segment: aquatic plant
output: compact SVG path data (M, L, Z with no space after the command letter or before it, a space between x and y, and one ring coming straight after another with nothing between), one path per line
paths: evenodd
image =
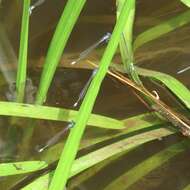
M50 163L44 162L52 156L52 151L59 148L52 143L44 157L44 161L29 161L6 163L0 164L0 176L7 176L23 174L27 174L27 177L15 183L10 189L40 189L44 189L57 190L65 188L69 178L73 177L87 169L91 169L95 165L99 164L97 171L104 167L107 164L122 155L127 155L131 151L145 143L161 138L166 137L181 131L184 136L190 136L190 123L188 118L190 106L190 91L186 86L173 77L167 74L143 68L137 65L135 58L135 52L143 45L159 38L189 23L190 21L190 11L188 10L153 27L141 33L133 40L134 36L133 32L135 16L136 0L117 0L117 17L115 25L107 46L99 63L88 61L88 64L96 69L89 82L82 94L81 98L82 102L78 112L70 109L52 107L43 105L48 95L48 90L55 74L55 72L73 28L86 2L85 0L68 0L56 28L46 56L38 90L34 105L24 103L25 87L27 75L26 71L27 67L27 56L29 24L29 17L36 6L42 6L45 1L37 1L37 4L30 5L30 0L23 0L23 13L20 40L19 60L16 85L16 98L17 102L0 102L0 115L59 121L65 121L69 123L68 127L69 133L65 143L61 145L62 153ZM107 73L125 85L129 85L135 92L138 98L144 102L152 111L148 113L121 120L91 113L103 80ZM132 185L150 172L159 167L172 158L189 148L190 143L188 139L184 139L156 153L132 168L111 182L105 189L123 189ZM143 82L142 77L154 82L161 84L172 93L176 100L183 104L183 110L173 108L165 104L157 93L153 93L147 89ZM81 139L88 125L92 127L96 127L115 130L117 132L95 138L89 142L78 146L82 143ZM76 158L77 152L81 149L83 149L99 143L105 143L103 147ZM81 176L71 185L71 189L95 174L93 170L86 176ZM118 51L121 55L121 60L122 64L116 64L111 60ZM190 1L184 0L180 0L189 7ZM125 184L121 183L127 176L128 182ZM29 130L29 137L32 137L33 130ZM85 56L91 51L86 51ZM90 48L90 50L96 47L96 45ZM105 144L110 140L110 144Z

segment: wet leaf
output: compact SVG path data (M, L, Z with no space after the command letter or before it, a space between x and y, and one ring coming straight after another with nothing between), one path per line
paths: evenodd
M135 0L133 0L132 3L132 5L130 9L130 12L127 19L126 20L126 25L120 38L120 43L119 43L121 55L122 61L123 62L125 71L127 72L132 80L139 85L142 85L142 83L134 67L134 61L133 42L133 30L134 20L135 14L136 4ZM123 6L124 2L123 0L117 0L118 7L117 8L117 17L119 16L120 10Z
M48 187L50 178L50 174L45 174L47 175L42 176L39 178L35 180L35 181L23 188L21 189L24 190L48 190Z
M0 115L23 117L41 119L51 120L62 121L68 121L75 120L78 113L78 111L70 110L62 108L43 106L27 104L8 102L0 102ZM88 125L106 128L115 129L120 129L124 128L124 124L121 121L107 117L94 114L91 114L90 119L89 117Z
M25 161L23 162L4 163L1 163L0 166L0 176L5 176L21 174L27 173L42 169L43 168L47 166L47 164L43 161Z

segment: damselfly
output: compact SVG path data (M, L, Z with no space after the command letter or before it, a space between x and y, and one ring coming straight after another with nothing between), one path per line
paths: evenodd
M187 67L183 69L178 71L177 74L180 74L187 71L188 70L190 70L190 66Z
M102 38L92 45L85 50L81 53L80 54L78 58L79 59L77 59L70 63L73 65L79 62L84 59L96 48L101 44L104 42L106 42L110 39L111 35L112 34L108 32L108 33L105 34Z
M98 68L94 69L90 77L85 85L79 95L77 100L74 104L73 107L76 107L79 103L84 97L91 82L97 72L98 69L96 69Z
M37 150L39 153L52 146L59 142L60 140L67 131L73 127L75 123L73 122L75 121L71 121L64 129L59 132L45 143L46 144L40 147L37 147Z

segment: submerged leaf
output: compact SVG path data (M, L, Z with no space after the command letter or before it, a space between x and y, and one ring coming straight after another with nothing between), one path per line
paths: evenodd
M162 128L160 129L150 130L150 131L138 134L131 137L129 137L123 140L121 140L117 142L106 146L86 155L81 157L78 159L76 159L73 165L71 172L71 176L73 176L96 164L101 162L109 158L132 148L150 141L158 139L162 137L167 136L173 133L173 132L167 129Z
M71 172L69 176L70 177L72 177L89 168L107 159L127 151L131 149L147 142L148 142L173 134L174 132L166 128L156 128L152 129L149 129L149 130L145 132L141 132L136 135L133 135L116 142L103 147L99 149L81 157L75 160L72 166ZM26 183L28 180L28 178L27 180L26 178ZM31 179L30 175L29 179Z
M170 19L167 21L165 21L162 23L149 29L137 36L137 37L134 42L134 50L135 50L140 47L146 43L158 38L159 38L163 35L185 25L186 24L190 22L190 12L189 10L175 17Z
M187 139L172 145L159 152L152 156L148 158L142 162L135 166L131 169L110 183L104 190L116 190L114 189L120 190L127 189L133 184L139 180L150 172L159 167L165 163L170 159L174 157L185 150L190 147L190 144L188 139ZM184 145L185 143L185 147Z

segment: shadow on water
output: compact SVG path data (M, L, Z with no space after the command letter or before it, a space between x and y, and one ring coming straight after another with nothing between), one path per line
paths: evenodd
M72 34L65 51L63 57L50 88L47 100L47 105L62 107L67 108L71 108L76 101L80 92L86 83L91 74L91 70L64 68L64 62L71 62L75 60L81 52L99 39L107 32L111 32L115 22L115 1L111 0L105 1L97 0L95 1L88 1ZM170 74L178 79L190 88L190 84L189 80L190 69L178 75L179 71L189 66L190 54L190 42L189 33L190 27L187 25L179 29L145 45L136 52L135 57L138 64L145 68L148 68ZM1 100L8 100L7 93L10 89L10 85L15 81L19 39L21 12L21 4L17 1L12 2L11 0L4 1L2 0L0 5L1 9L0 30L0 68L1 72L0 79L1 90L0 95ZM46 54L49 43L65 2L60 0L51 1L47 0L44 4L36 8L32 14L30 28L29 53L28 76L32 79L34 86L38 86L39 81L44 58ZM130 88L122 85L110 77L106 77L103 83L94 108L93 112L111 117L120 119L146 112L148 111L144 105L135 97ZM182 139L182 137L176 135L171 137L165 138L161 141L155 141L142 146L133 151L128 154L120 157L116 160L106 166L93 176L74 189L102 189L113 180L149 156ZM177 190L183 189L188 182L190 177L189 158L189 151L187 150L162 166L149 174L133 185L128 189L133 190L145 189L144 190L162 189L166 190L170 189ZM137 15L135 25L135 36L150 27L160 23L167 19L187 9L176 0L161 0L153 2L150 0L137 0ZM68 124L61 122L53 122L37 120L31 149L25 159L36 158L40 158L40 155L35 151L35 147L42 144ZM0 158L2 162L7 159L12 160L19 160L19 154L14 158L9 158L3 157L2 148L5 142L11 139L6 139L7 129L10 124L11 117L0 117ZM85 135L87 139L93 136L101 135L108 132L108 130L88 129ZM104 49L105 45L101 45L101 47L94 51L89 55L89 59L98 61ZM175 107L175 101L171 100L162 88L158 88L165 101L170 105ZM19 119L19 126L17 127L21 136L23 126L27 126L29 119ZM4 180L0 179L1 185L6 190L6 184L13 179L11 178ZM153 83L151 86L145 79L145 83L152 89L156 88ZM71 185L80 175L70 181ZM119 57L113 58L118 61Z

